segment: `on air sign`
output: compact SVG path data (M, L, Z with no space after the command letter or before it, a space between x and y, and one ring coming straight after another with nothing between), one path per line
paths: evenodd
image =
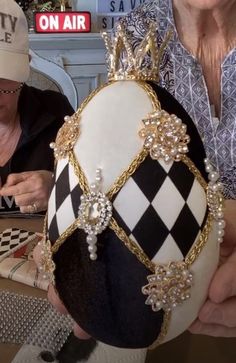
M84 33L91 31L91 14L88 12L35 12L35 32L42 33L75 33L79 32Z

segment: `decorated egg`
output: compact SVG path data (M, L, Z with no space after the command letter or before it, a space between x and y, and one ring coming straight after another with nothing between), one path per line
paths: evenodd
M135 54L130 47L124 29L119 28L113 43L105 36L106 45L110 56L109 82L94 91L72 117L67 117L53 146L56 160L55 181L49 202L47 221L47 231L44 242L44 252L41 263L45 271L49 273L63 303L75 321L89 334L100 341L113 346L127 348L142 348L156 345L172 339L187 329L197 316L199 310L206 298L209 283L218 264L219 246L224 232L223 203L218 175L206 159L202 142L192 120L178 102L166 91L158 86L153 79L157 79L159 55L156 48L153 27ZM151 68L143 67L142 58L148 50L154 59ZM118 58L121 52L126 53L125 63Z

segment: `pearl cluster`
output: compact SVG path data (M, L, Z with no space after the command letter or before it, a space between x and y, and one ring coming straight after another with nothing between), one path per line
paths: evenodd
M90 185L90 194L83 194L81 197L81 203L79 207L78 218L78 227L83 229L87 234L86 240L88 244L88 249L90 256L91 260L97 260L97 234L100 234L109 224L110 220L112 216L112 204L106 196L105 194L100 191L101 183L101 169L96 169L96 182Z
M213 217L217 222L218 229L217 234L218 232L218 242L220 243L223 241L225 224L223 211L224 209L224 199L222 194L223 186L221 182L219 182L219 173L215 171L212 165L208 159L204 160L205 165L205 169L208 174L209 184L208 182L207 193L207 201L209 210Z
M151 275L147 277L149 283L146 286L142 287L142 293L149 296L145 302L145 304L152 306L152 310L156 312L163 308L166 311L170 311L177 306L181 304L186 300L190 298L190 290L193 283L193 276L191 272L187 269L187 265L183 262L172 262L166 265L162 264L158 264L155 268L155 274Z
M78 138L80 130L79 125L79 119L77 114L72 115L74 116L65 116L64 119L65 122L58 132L56 139L56 141L50 143L50 149L51 147L54 151L54 155L56 160L67 157L69 150L70 152L73 148L75 143Z
M190 141L190 137L186 134L187 128L177 116L173 114L169 114L163 110L157 110L147 116L143 121L145 127L138 134L143 138L145 138L144 147L150 150L150 156L155 160L162 158L166 162L176 161L180 161L182 154L186 154L188 151L188 147L187 145Z

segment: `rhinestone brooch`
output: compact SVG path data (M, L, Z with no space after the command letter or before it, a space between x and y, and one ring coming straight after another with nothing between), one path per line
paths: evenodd
M151 305L153 311L156 312L162 309L166 311L170 311L178 305L182 304L186 300L190 298L190 290L193 283L193 277L192 273L188 269L186 263L182 262L172 262L166 265L162 264L155 267L155 274L147 276L147 278L149 283L142 288L142 293L148 296L145 302L146 305Z
M109 224L110 220L112 216L112 204L105 194L100 191L101 183L101 170L97 168L96 173L96 182L90 186L90 193L82 195L78 213L78 227L84 230L87 234L86 240L88 244L88 248L89 254L91 260L97 260L97 234L103 233L101 232L106 229Z

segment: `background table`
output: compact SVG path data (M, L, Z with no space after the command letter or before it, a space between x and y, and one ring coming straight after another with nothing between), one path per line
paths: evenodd
M42 232L43 226L43 218L39 218L29 219L15 218L17 219L11 218L0 218L0 232L7 228L14 227L36 232ZM31 296L40 297L46 298L46 292L42 290L28 286L24 284L9 280L9 279L0 278L0 290L6 290ZM21 345L11 344L0 344L0 363L10 363L19 349Z

